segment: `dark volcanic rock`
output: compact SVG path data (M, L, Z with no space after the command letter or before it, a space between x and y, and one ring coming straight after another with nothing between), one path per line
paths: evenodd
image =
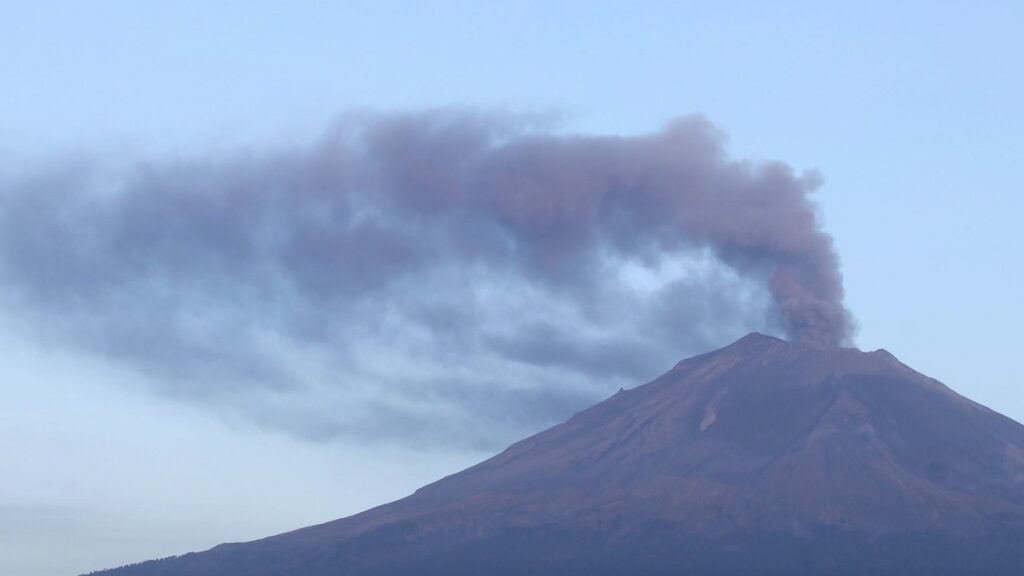
M722 350L687 359L653 382L618 394L557 426L521 441L489 460L423 488L407 498L343 519L248 543L222 545L208 551L102 572L106 576L254 576L527 574L531 575L680 574L1024 574L1024 426L954 393L945 386L906 367L887 352L812 348L753 333Z

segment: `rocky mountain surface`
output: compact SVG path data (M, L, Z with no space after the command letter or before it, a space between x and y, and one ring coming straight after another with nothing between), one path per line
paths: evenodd
M210 550L101 572L105 576L519 575L762 574L1024 574L1024 426L956 394L939 382L913 371L884 350L821 349L753 333L720 350L684 360L653 382L619 393L559 425L521 441L491 459L425 487L407 498L343 519L252 542L220 545Z

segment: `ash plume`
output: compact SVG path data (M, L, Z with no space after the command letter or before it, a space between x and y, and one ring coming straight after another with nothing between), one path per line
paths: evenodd
M796 175L787 165L729 160L720 133L701 117L682 118L651 134L629 137L552 134L511 118L443 111L348 118L309 148L265 153L137 165L113 178L90 164L56 167L0 182L0 272L7 304L46 332L140 370L164 392L186 400L210 402L259 422L311 437L392 434L398 427L422 438L428 429L447 439L490 422L496 432L556 419L618 383L635 384L685 355L757 328L817 346L835 346L850 342L852 321L845 308L838 259L808 195L819 185L816 175Z

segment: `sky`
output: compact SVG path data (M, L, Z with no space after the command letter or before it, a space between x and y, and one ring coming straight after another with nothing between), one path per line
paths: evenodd
M616 391L655 377L679 359L757 330L794 335L807 307L783 308L782 284L762 271L797 258L830 329L815 331L869 350L884 347L909 365L1017 421L1024 420L1017 336L1022 310L1019 160L1024 122L1019 3L894 2L842 7L806 2L637 3L523 2L499 9L469 2L348 4L336 2L39 3L4 6L0 37L0 393L0 574L73 574L267 535L356 513L470 465ZM677 208L662 191L675 181L712 183L698 221L660 219ZM585 194L545 205L551 191L591 190L589 175L607 170L624 193L602 202ZM748 211L739 237L728 216L761 196L773 199L764 210ZM352 276L324 274L332 262L359 272ZM482 202L464 189L506 191ZM846 290L839 307L831 281L836 273Z

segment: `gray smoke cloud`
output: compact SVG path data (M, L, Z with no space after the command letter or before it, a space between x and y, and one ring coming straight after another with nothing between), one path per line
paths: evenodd
M852 335L836 254L809 198L820 179L780 164L729 160L721 133L700 117L681 118L652 134L632 137L558 135L513 118L439 110L423 114L351 116L310 147L257 154L139 164L122 171L101 170L95 163L70 164L0 181L0 269L6 304L44 335L103 355L137 371L162 393L308 437L399 437L424 442L468 441L491 446L580 409L620 385L635 385L690 355L757 328L821 347L846 344Z

